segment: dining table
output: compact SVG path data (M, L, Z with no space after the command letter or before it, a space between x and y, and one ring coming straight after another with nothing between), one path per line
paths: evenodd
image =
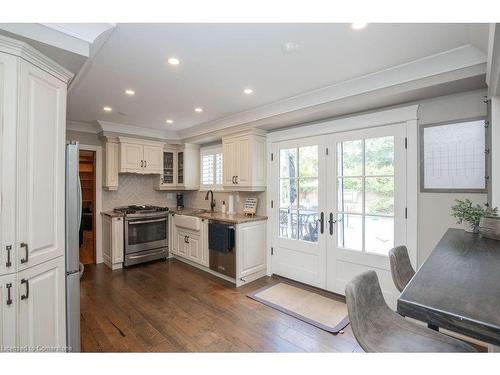
M397 302L397 310L401 315L425 322L432 328L436 329L443 328L470 337L480 340L490 345L490 350L497 351L500 344L500 241L483 237L479 234L470 233L460 229L449 228L428 257L404 289Z

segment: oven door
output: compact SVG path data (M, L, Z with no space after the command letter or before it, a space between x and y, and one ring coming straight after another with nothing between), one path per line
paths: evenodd
M154 249L167 247L167 217L143 218L125 219L125 254L127 254Z

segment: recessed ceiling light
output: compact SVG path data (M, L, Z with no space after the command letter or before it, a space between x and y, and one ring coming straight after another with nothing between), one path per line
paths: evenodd
M246 94L249 95L253 93L253 89L249 88L245 88L243 91L245 95Z
M196 113L197 112L199 113L203 112L203 109L201 107L198 107L194 109Z
M172 119L168 119L167 118L166 123L171 124L174 122Z
M285 42L282 47L282 51L285 53L293 53L299 50L299 44L295 42Z
M125 90L125 94L132 96L135 95L135 91L130 89L126 89L128 90Z
M167 60L170 65L178 65L180 64L180 60L178 58L172 57L171 58L167 58L169 59Z
M107 112L111 112L112 110L112 108L108 106L105 106L104 105L103 110Z
M366 28L367 23L359 22L355 22L351 24L351 27L356 30L363 29L365 26Z

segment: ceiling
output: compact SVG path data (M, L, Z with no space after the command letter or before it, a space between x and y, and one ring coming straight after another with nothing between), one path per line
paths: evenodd
M470 44L486 55L488 39L488 24L369 24L361 30L353 30L349 24L117 24L86 69L81 71L69 91L68 108L68 120L80 122L104 121L149 129L182 132L198 128L207 128L223 119L263 107L277 106L290 98L316 92L325 87L340 84L363 76ZM298 43L298 50L286 54L282 48L286 42ZM166 62L169 57L179 57L181 63L174 67ZM243 88L253 88L253 95L244 95ZM124 94L125 89L135 90L134 97ZM112 112L103 112L103 106L111 106ZM203 107L203 113L195 113L194 107ZM172 119L174 124L166 124L166 118Z

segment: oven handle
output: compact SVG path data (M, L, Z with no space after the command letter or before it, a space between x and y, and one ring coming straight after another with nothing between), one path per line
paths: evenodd
M145 220L127 220L127 221L130 225L135 224L141 224L150 223L166 221L168 220L165 218L159 218L161 219Z

